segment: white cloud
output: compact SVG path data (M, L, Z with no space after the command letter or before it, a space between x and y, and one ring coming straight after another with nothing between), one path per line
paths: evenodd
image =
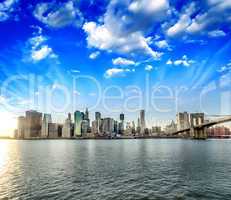
M171 37L173 37L179 35L184 32L189 25L190 25L191 21L190 17L186 14L183 14L178 21L178 22L171 27L167 30L167 35Z
M180 35L186 32L186 30L190 25L192 21L191 19L192 13L193 15L196 10L196 6L195 2L193 2L188 5L184 7L183 8L181 14L179 14L179 18L177 22L173 25L169 27L166 33L169 37L175 37Z
M146 71L150 71L154 68L150 65L146 65L145 68Z
M166 40L159 40L161 41L156 41L155 44L158 48L162 49L166 49L170 50L171 49L169 45Z
M165 18L169 7L168 0L158 0L158 4L156 0L146 0L132 1L126 0L122 1L118 0L110 1L105 14L102 19L100 25L95 22L88 22L84 24L83 29L87 33L87 38L88 46L96 48L110 52L114 52L122 54L132 54L139 53L139 55L143 55L159 59L162 54L154 50L150 46L150 38L145 36L149 34L149 32L151 27Z
M69 71L72 73L80 73L80 70L73 69Z
M107 70L106 71L104 75L105 78L120 77L122 77L126 75L126 73L133 72L135 72L135 69L131 69L119 68L111 68Z
M31 58L35 61L40 61L48 57L55 58L56 58L56 56L53 52L53 50L49 47L47 46L49 45L44 45L42 46L38 49L33 49L31 53Z
M231 62L229 63L228 63L220 68L221 69L216 70L220 73L222 73L231 72Z
M124 53L124 54L137 52L142 53L146 55L148 55L156 59L158 59L162 54L151 49L148 44L146 39L140 32L136 32L132 33L129 35L117 35L112 32L104 25L98 25L94 22L84 23L83 30L88 34L87 38L88 46L111 52L113 51L119 53Z
M32 46L33 49L36 49L38 47L47 40L47 38L41 35L37 35L37 36L30 38L29 41Z
M208 35L211 37L221 37L226 36L226 33L224 31L220 30L216 30L208 32Z
M173 63L170 59L165 63L168 65L172 65Z
M56 4L55 2L49 3L41 3L37 4L34 13L35 18L36 18L43 23L53 28L57 28L64 27L68 25L80 26L81 25L83 20L81 12L78 9L75 5L75 3L71 0L67 1L69 2Z
M5 21L9 19L11 15L11 13L14 11L15 7L16 3L17 5L18 0L4 0L0 2L0 22L3 21Z
M188 58L185 54L182 58L177 60L173 61L170 59L165 63L168 65L173 65L177 66L181 65L187 67L189 67L194 63L196 62L193 60L188 59Z
M112 60L113 65L135 65L136 63L132 60L131 60L125 58L119 57L117 58Z
M90 59L96 59L100 54L100 52L98 51L91 53L89 56Z
M191 34L206 33L211 30L218 29L220 28L226 23L230 24L231 20L230 22L229 16L230 18L231 1L229 0L209 0L207 1L208 5L208 9L207 10L203 12L199 12L194 18L191 23L189 27L187 27L187 32Z

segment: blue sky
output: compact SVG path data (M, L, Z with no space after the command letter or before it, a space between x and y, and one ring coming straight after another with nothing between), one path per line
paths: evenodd
M55 106L60 107L66 102L63 93L59 90L61 85L69 89L76 97L77 101L56 114L64 115L68 112L89 107L92 114L97 110L101 110L103 114L118 117L118 113L125 112L129 119L136 120L138 111L134 109L138 105L135 100L127 103L134 108L131 112L122 106L131 92L135 92L133 88L126 88L132 85L138 87L143 93L147 88L147 78L150 92L155 87L161 86L160 95L169 95L169 88L173 94L181 88L185 88L181 95L176 109L174 100L168 99L161 99L152 106L147 102L148 97L142 94L144 102L141 106L146 109L150 123L162 123L157 120L174 119L177 111L187 110L191 112L203 111L209 114L226 114L230 112L231 53L231 0L223 0L186 1L180 0L110 0L81 0L55 1L0 0L0 83L2 87L9 78L15 75L28 78L12 81L7 87L7 91L1 91L1 112L13 112L5 106L10 105L17 109L13 113L17 115L22 114L25 109L33 108L45 112L56 113L46 105L48 103L38 99L44 97L44 88L48 88L52 93ZM125 96L118 100L109 100L108 108L118 108L116 112L110 112L103 106L102 97L96 107L92 107L96 102L99 95L96 84L85 77L74 86L73 81L74 76L87 76L94 77L104 92L107 87L113 87L109 90L108 95L115 96L122 92L117 88L121 88ZM28 74L36 79L33 95L29 94ZM154 107L164 108L164 112ZM35 101L32 106L31 101ZM201 104L201 95L203 96Z

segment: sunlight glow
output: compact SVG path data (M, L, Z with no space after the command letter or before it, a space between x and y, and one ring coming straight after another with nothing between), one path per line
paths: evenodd
M15 116L11 113L7 112L0 112L0 136L11 136L9 137L13 136L13 133L17 126L17 120Z

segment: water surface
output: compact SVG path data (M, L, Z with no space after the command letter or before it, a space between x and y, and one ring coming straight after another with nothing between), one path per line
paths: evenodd
M203 199L208 200L212 199L231 200L231 140L211 140L203 141L172 139L149 139L147 140L47 140L34 141L0 140L0 199L85 199L83 200L106 199L130 200L139 199Z

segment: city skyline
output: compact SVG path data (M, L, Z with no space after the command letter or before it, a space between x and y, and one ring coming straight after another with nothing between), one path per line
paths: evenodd
M95 118L90 120L88 108L86 108L85 112L76 110L73 114L73 118L71 113L68 113L66 120L61 123L53 122L51 114L41 113L34 110L25 111L25 116L18 116L18 126L14 133L14 138L19 139L79 139L132 139L155 138L183 138L202 139L206 139L209 137L231 137L231 130L226 126L231 120L231 115L215 120L208 119L205 115L205 113L191 113L185 112L176 114L176 119L164 127L152 125L151 127L146 124L145 110L140 110L139 115L137 118L137 122L127 120L124 113L119 114L118 119L111 118L107 116L102 116L100 112L95 112ZM223 126L214 126L218 124L223 124Z
M147 124L157 123L162 126L171 120L175 118L175 114L186 110L192 112L203 112L209 115L217 114L226 115L231 113L231 83L231 64L230 19L229 14L231 6L229 1L215 0L197 1L161 0L157 1L149 0L134 1L104 0L82 0L48 1L38 0L31 2L16 0L5 0L0 2L0 36L2 40L0 47L0 84L1 88L0 97L0 120L4 123L0 127L0 134L7 134L17 127L16 119L27 110L32 109L51 114L59 121L65 121L67 113L89 108L90 114L100 110L102 114L114 118L122 112L130 119L135 121L139 110L146 109ZM63 111L61 110L69 97L70 101ZM107 97L115 97L119 99L106 101ZM157 98L153 101L152 96L153 89ZM133 98L138 95L142 100ZM165 96L161 100L157 100L161 96Z

